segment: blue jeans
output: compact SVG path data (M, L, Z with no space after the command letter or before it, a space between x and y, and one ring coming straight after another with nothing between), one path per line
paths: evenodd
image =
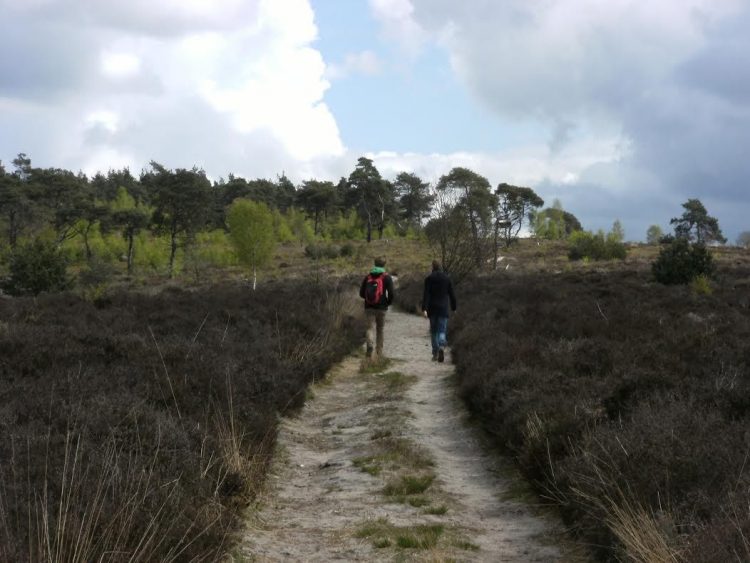
M447 346L447 340L446 335L447 331L448 317L435 315L430 315L429 319L430 321L430 327L432 350L433 356L438 353L439 348Z

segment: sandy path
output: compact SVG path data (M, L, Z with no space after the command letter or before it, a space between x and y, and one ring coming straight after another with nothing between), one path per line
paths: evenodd
M390 561L413 560L436 561L571 561L574 556L563 553L560 526L506 493L517 485L506 462L483 448L481 433L467 423L467 416L452 387L452 364L431 362L426 319L393 311L387 317L385 355L393 360L387 371L414 377L398 392L388 391L379 375L359 373L360 357L350 357L334 369L324 383L314 386L313 395L297 418L282 421L278 452L270 479L270 488L249 521L238 556L253 561ZM408 444L407 450L422 451L431 459L430 469L399 466L398 462L382 461L382 472L366 472L354 460L392 460L395 456L372 457L385 451L378 437ZM399 498L383 494L385 484L410 473L421 475L432 474L435 478L427 493ZM397 536L418 526L440 527L441 537L435 544L419 548L397 547ZM368 525L389 525L385 536L368 532Z

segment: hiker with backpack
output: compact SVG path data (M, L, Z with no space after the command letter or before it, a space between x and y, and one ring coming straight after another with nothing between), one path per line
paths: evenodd
M425 278L422 305L424 316L429 319L432 348L432 361L444 362L445 353L447 327L450 310L455 312L457 304L451 279L442 269L440 262L435 259L432 263L432 272Z
M374 265L370 272L364 279L360 288L360 295L364 300L365 313L367 318L368 327L367 332L367 358L372 357L374 350L377 357L382 357L383 347L385 314L394 297L394 285L392 277L385 270L386 259L379 257L374 260ZM375 337L372 336L375 331Z

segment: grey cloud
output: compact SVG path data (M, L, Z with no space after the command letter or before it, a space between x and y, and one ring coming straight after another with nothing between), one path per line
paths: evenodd
M647 225L658 222L666 229L670 218L680 213L680 204L690 197L699 197L718 218L730 240L739 231L749 228L750 159L746 156L750 141L750 6L745 3L739 12L720 20L713 18L686 20L695 26L689 33L658 28L651 22L651 29L639 29L639 21L625 16L617 26L597 27L595 19L570 36L570 41L563 44L543 35L531 12L537 4L513 1L497 3L486 0L468 10L453 2L413 0L418 23L433 31L452 30L446 45L458 72L475 95L501 115L526 118L529 122L546 122L551 130L552 149L562 147L570 131L564 124L576 122L595 137L602 122L621 129L632 149L620 162L585 171L577 185L544 184L540 189L557 193L585 225L607 228L616 216L633 226L634 238L643 238ZM648 190L636 184L648 177ZM675 2L674 11L684 9Z
M559 153L568 143L571 139L572 134L576 128L576 124L570 121L564 120L558 120L555 124L549 144L550 151L553 155Z
M64 26L36 22L24 20L16 21L4 19L0 11L0 52L4 53L0 59L0 96L9 97L30 98L42 100L55 98L62 94L73 92L86 77L90 67L94 64L98 55L95 48L96 43L91 33L83 30L72 32Z
M679 81L688 87L714 95L731 103L741 104L746 106L750 104L750 9L746 9L740 16L724 23L710 32L710 42L678 68L676 74Z
M96 28L119 31L154 37L172 37L195 32L229 30L246 24L257 18L259 0L248 0L229 6L216 4L210 13L201 13L177 9L173 6L179 3L147 0L48 0L27 5L22 2L10 2L0 3L0 15L4 15L6 20L15 21L26 19L30 21L71 25L77 28Z

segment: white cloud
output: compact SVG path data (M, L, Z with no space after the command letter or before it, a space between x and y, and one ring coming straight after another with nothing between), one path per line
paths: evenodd
M347 54L342 64L331 63L327 66L326 75L329 79L334 80L343 78L352 74L358 74L370 76L379 74L382 69L382 62L376 53L371 50L365 50L360 52Z
M411 0L369 0L370 9L376 19L382 24L386 40L397 43L411 59L417 57L423 49L428 39L428 35L425 30L417 21L414 16L414 7Z
M24 75L9 67L5 84L12 84L14 76L26 76L27 85L4 89L0 83L0 128L6 133L0 141L3 161L24 150L40 165L69 167L93 172L95 167L127 163L141 167L153 158L171 167L200 165L216 177L230 173L270 177L310 159L335 158L344 152L336 121L323 100L328 87L322 55L310 45L318 37L312 9L307 0L170 0L52 1L0 7L0 51L20 50L20 34L2 33L23 23L27 35L36 36L35 56L25 61ZM19 114L3 109L28 100L30 91L45 92L45 112L36 105ZM48 69L56 60L60 80L50 84ZM44 136L29 134L29 128L46 131ZM44 43L47 31L53 32L54 42ZM93 53L92 57L75 56L78 52Z
M104 74L115 79L122 78L127 78L136 75L140 69L140 58L130 53L110 53L106 52L102 54L102 70Z
M571 177L578 177L596 163L617 163L627 156L628 147L617 136L603 141L596 139L579 140L573 143L563 155L550 156L548 148L545 144L530 145L496 152L456 152L445 154L398 153L390 151L383 151L369 154L384 177L392 178L401 171L412 171L432 182L437 181L441 175L448 173L453 167L460 166L467 167L487 177L493 187L502 182L535 187L546 182L559 183L570 182Z

